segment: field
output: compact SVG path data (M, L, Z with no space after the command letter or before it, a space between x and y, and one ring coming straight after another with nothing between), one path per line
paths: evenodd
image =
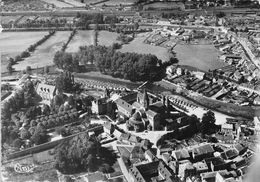
M87 5L85 4L75 0L64 0L64 2L72 5L76 7L84 7Z
M6 66L8 63L7 61L9 57L14 57L19 54L23 51L27 49L30 45L36 42L42 38L43 36L49 34L46 32L4 32L0 34L0 39L1 45L0 43L1 57L1 72L5 72L6 70Z
M60 50L62 45L66 42L70 34L70 31L59 31L53 36L41 45L37 47L35 51L31 55L31 56L22 61L12 67L17 71L20 70L24 70L27 66L31 66L31 68L43 67L47 65L53 65L53 59L55 52ZM36 42L41 39L44 35L49 34L46 32L5 32L1 34L0 39L1 43L4 42L0 46L0 50L2 50L1 63L1 68L2 73L7 71L6 69L7 61L9 57L14 57L19 54L23 51L27 49L30 45ZM93 31L90 30L86 31L78 31L69 44L66 50L68 52L77 52L80 46L89 45L93 45ZM100 45L104 45L108 46L112 45L112 43L116 41L118 34L110 32L104 31L100 31L98 39Z
M58 0L41 0L46 3L53 4L57 7L60 8L62 8L75 7L72 5Z
M65 50L68 52L77 52L80 46L85 46L92 45L93 43L93 32L92 30L89 30L85 31L78 31L72 40L69 44L67 49ZM114 33L106 31L100 31L98 37L98 44L101 45L109 46L113 44L112 43L116 42L116 39L118 35L117 33Z
M0 19L1 24L7 24L13 22L19 18L21 16L1 16Z
M124 45L123 45L122 49L119 50L122 52L134 52L144 54L153 54L157 56L157 57L163 61L168 61L169 59L169 55L167 49L162 47L154 46L143 43L143 42L145 38L145 34L139 34L135 39L128 44Z
M66 42L71 32L69 31L59 31L61 32L57 32L45 42L41 45L36 48L36 49L32 54L32 55L21 62L20 62L12 67L16 69L14 70L24 70L27 66L31 66L31 68L43 67L47 65L52 65L53 63L53 58L56 52L60 50L64 42L65 43Z
M30 10L32 11L37 10L35 11L43 10L47 10L47 8L49 4L50 1L47 1L47 0L44 2L45 1L33 0L7 0L9 1L5 1L4 5L0 7L0 12L15 11L26 11Z
M93 40L92 35L93 37L93 31L91 30L87 30L89 31L78 31L69 44L66 50L68 52L76 52L78 51L80 46L84 46L87 45L85 46L91 45L93 44Z
M130 5L134 3L134 0L110 0L99 4L96 5L98 6L99 5L103 5L104 4L110 6L119 6L120 4L123 5Z
M179 64L192 66L200 69L201 70L206 71L222 67L227 65L227 64L219 60L218 61L219 51L212 45L177 45L174 49L174 50L177 54L177 58L179 59Z

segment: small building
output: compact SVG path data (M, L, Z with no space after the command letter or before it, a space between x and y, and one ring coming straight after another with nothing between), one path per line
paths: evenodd
M104 132L110 135L113 134L114 130L115 132L115 128L113 124L109 122L105 122L107 123L104 123L103 128L104 128Z
M146 150L145 153L145 157L149 162L153 162L159 160L156 156L156 154L151 150L153 149L148 149L150 150Z
M199 161L197 160L201 160L205 158L212 157L214 152L214 151L213 147L209 144L205 143L207 144L203 144L193 148L192 151L192 155L193 159Z
M226 135L234 134L233 133L233 124L229 124L225 123L221 125L221 132L222 132Z
M172 152L172 156L175 160L180 161L185 160L189 160L191 156L190 155L187 149L182 149L180 150L174 151Z
M208 166L212 172L213 171L224 170L227 168L227 165L224 160L220 157L212 157L210 158L206 158L205 161Z
M203 159L203 161L195 163L192 165L195 167L198 174L208 172L209 170L209 169L205 161Z
M123 142L128 143L128 141L131 135L128 133L122 133L120 136L119 140Z
M236 149L232 148L231 148L227 150L225 150L225 151L221 153L222 158L227 160L232 159L238 156L239 154L239 153Z
M92 113L94 113L100 115L108 114L111 115L111 113L115 112L115 107L114 109L113 104L112 100L111 100L107 98L99 98L92 101L92 108L91 106Z
M117 105L117 107L119 115L124 116L122 117L130 118L133 112L133 108L131 104L130 104L124 100L120 98L115 101L115 102Z
M138 164L133 166L129 171L131 178L130 180L134 182L138 182L155 181L160 181L171 182L175 180L174 174L172 174L172 173L163 161L159 160L161 161L156 161L148 163L142 164Z
M247 150L247 147L246 147L239 143L236 144L233 146L235 150L236 149L239 154L240 155L244 154Z

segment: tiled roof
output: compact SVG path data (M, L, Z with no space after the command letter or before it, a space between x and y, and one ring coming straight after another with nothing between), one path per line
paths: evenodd
M147 116L152 117L152 118L158 114L158 113L151 110L149 110L146 112Z
M130 138L130 134L128 133L122 133L120 137L121 140L128 140Z
M115 102L118 106L122 108L128 112L131 113L133 108L132 105L131 105L122 99L118 99L116 100L115 101Z
M210 144L205 144L200 146L199 146L193 149L193 153L196 155L201 155L209 153L213 153L214 151L214 150Z
M190 158L190 155L188 151L189 150L183 149L182 150L174 151L173 152L174 155L172 156L176 157L176 160L178 160Z

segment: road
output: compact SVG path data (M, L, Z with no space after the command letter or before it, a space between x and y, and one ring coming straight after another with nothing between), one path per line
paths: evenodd
M239 38L237 38L238 41L242 46L248 55L250 59L255 65L256 66L257 66L259 70L260 68L260 60L255 57L250 48L249 48L247 44L247 40L242 38L237 37Z

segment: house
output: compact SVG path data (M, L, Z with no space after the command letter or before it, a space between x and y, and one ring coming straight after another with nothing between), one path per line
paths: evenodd
M140 144L143 149L146 150L150 149L152 145L150 141L147 139L143 139Z
M182 150L177 150L172 152L172 157L176 160L178 161L190 159L191 156L190 155L187 149L180 149Z
M148 149L150 150L146 150L145 153L145 158L150 162L156 161L159 160L156 156L156 154L151 150L153 149Z
M214 150L212 146L211 145L206 143L207 144L204 144L197 146L192 149L192 156L194 160L201 160L208 157L212 157L214 152Z
M215 136L219 142L226 143L226 144L230 144L234 143L234 135L232 134L227 135L223 134L216 134Z
M131 104L130 104L124 100L120 98L116 100L115 99L115 103L116 103L119 115L121 115L123 117L130 118L130 116L131 116L133 112L133 108Z
M109 134L109 135L113 134L113 133L115 130L115 128L113 124L109 122L105 122L107 123L104 123L103 128L105 133Z
M121 141L127 143L128 143L128 141L131 135L128 133L122 133L120 136L119 141Z
M118 139L119 139L122 133L122 131L120 131L116 126L115 129L113 133L114 136ZM114 124L114 126L115 126L115 125Z
M192 74L197 78L201 80L203 80L205 75L205 73L197 71L192 72Z
M234 150L235 148L239 154L240 155L244 154L247 150L247 147L246 147L239 143L238 143L233 146Z
M214 171L223 170L227 168L227 165L224 160L220 157L213 157L209 158L206 158L205 161L211 171Z
M196 163L193 163L193 165L195 168L198 174L208 172L209 170L209 168L204 160Z
M171 154L167 153L163 153L162 155L162 159L167 165L171 160L172 162L172 159Z
M42 83L38 83L36 87L36 91L39 96L44 100L51 101L54 97L56 94L56 86L46 84Z
M133 135L131 135L128 140L129 143L132 144L136 144L140 142L141 142L141 138L137 136Z
M91 106L92 113L99 114L97 115L102 115L114 112L113 105L112 101L107 98L99 98L92 101L92 108Z
M178 176L180 179L184 179L186 175L187 176L194 175L195 172L196 174L196 170L193 166L192 164L189 160L186 160L179 162Z
M137 164L132 167L129 171L131 177L130 181L137 182L156 181L160 181L171 182L175 180L174 174L172 173L168 167L163 161L159 160L159 161L150 162L150 163L141 164Z
M221 156L222 158L227 160L235 158L237 156L238 156L239 153L238 152L236 149L231 148L227 150L225 150L225 151L221 153Z
M144 160L145 158L145 154L141 146L135 145L132 150L130 154L130 159L132 160L133 159L137 159Z
M234 162L235 168L236 169L238 169L247 165L246 159L240 156L238 156L232 160Z
M221 125L221 132L225 134L226 135L234 134L233 133L233 124L231 124L225 123Z
M229 172L226 170L221 170L219 171L210 172L202 173L200 174L201 180L204 182L211 182L209 181L215 182L216 180L215 181L217 173L219 173L225 175Z

